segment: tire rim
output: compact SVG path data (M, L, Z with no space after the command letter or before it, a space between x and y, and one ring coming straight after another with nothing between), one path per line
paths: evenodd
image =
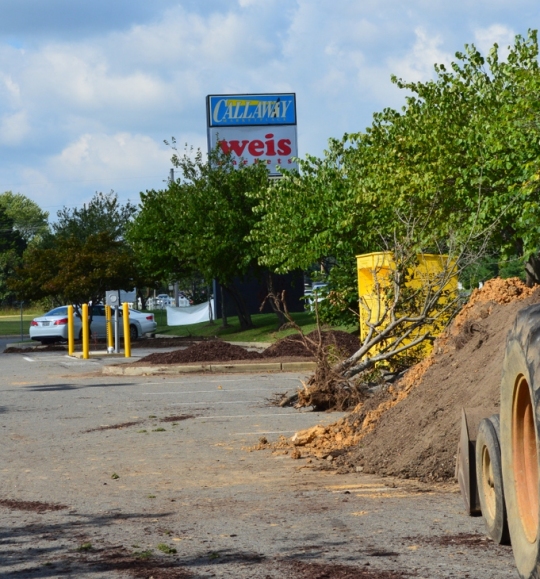
M484 446L482 450L482 483L483 493L487 510L491 520L495 520L496 510L496 495L494 485L493 467L490 455L487 446Z
M527 540L531 543L535 543L538 533L539 515L538 478L538 460L533 407L528 383L524 377L520 376L514 389L512 419L512 442L514 462L514 475L518 507L522 526Z

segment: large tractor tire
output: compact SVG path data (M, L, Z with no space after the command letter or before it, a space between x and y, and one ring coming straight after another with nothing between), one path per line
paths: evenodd
M533 305L519 312L513 327L508 337L501 381L500 435L504 493L507 509L509 532L518 573L521 579L540 579L540 562L539 453L540 419L537 415L540 410L540 305Z
M483 419L479 426L476 441L476 473L480 505L486 528L486 534L498 544L509 544L509 536L503 487L500 445L499 441L500 425L499 415L494 415L489 418Z

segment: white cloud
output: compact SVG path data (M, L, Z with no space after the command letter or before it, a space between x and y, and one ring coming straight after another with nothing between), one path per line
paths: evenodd
M499 47L499 55L501 60L505 60L508 55L508 46L513 45L515 36L515 32L509 27L499 24L494 24L486 28L480 28L475 31L475 44L480 51L486 55L496 42Z
M55 175L66 178L89 179L99 175L106 180L108 177L113 180L122 176L135 178L140 175L161 169L165 176L171 154L164 146L157 143L149 137L142 135L133 135L129 133L118 133L113 135L99 134L84 134L64 148L62 152L49 160L49 166Z
M24 141L26 137L30 132L30 126L25 111L21 111L16 113L3 115L0 119L0 145L4 145L13 146L18 145Z
M167 9L142 19L142 0L131 0L138 17L123 19L123 25L93 26L91 34L57 34L52 27L46 35L25 37L24 50L0 43L0 189L18 179L27 194L55 197L54 189L66 204L77 203L77 198L97 189L116 189L133 174L132 189L145 189L144 175L156 175L151 187L160 184L159 175L168 172L170 152L160 142L174 134L182 145L185 140L205 149L205 95L214 93L295 91L298 97L300 154L321 154L328 138L363 129L370 121L372 113L387 106L400 107L405 95L390 82L391 72L411 82L432 78L434 63L449 63L465 43L473 41L484 51L496 41L502 46L512 43L515 29L525 34L538 0L516 0L519 11L502 0L481 0L476 4L461 0L451 3L435 0L411 0L405 5L397 0L236 0L162 2ZM98 12L106 4L97 2Z
M416 40L413 46L406 54L401 57L392 57L388 59L388 65L394 75L407 81L414 82L425 81L433 76L434 68L434 64L442 64L449 66L452 60L452 55L440 49L443 42L442 36L438 35L430 37L425 30L419 27L415 31Z

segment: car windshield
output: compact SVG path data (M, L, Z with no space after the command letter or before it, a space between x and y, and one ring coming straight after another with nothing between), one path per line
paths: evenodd
M67 307L65 306L63 307L59 307L52 310L45 314L43 315L48 316L66 316L67 314Z

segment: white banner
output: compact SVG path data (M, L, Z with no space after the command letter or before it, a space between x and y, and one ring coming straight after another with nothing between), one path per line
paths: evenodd
M204 303L192 306L182 307L167 306L167 325L172 326L181 326L195 324L210 321L210 314L208 301ZM215 318L214 311L214 300L211 300L211 304L214 320Z

